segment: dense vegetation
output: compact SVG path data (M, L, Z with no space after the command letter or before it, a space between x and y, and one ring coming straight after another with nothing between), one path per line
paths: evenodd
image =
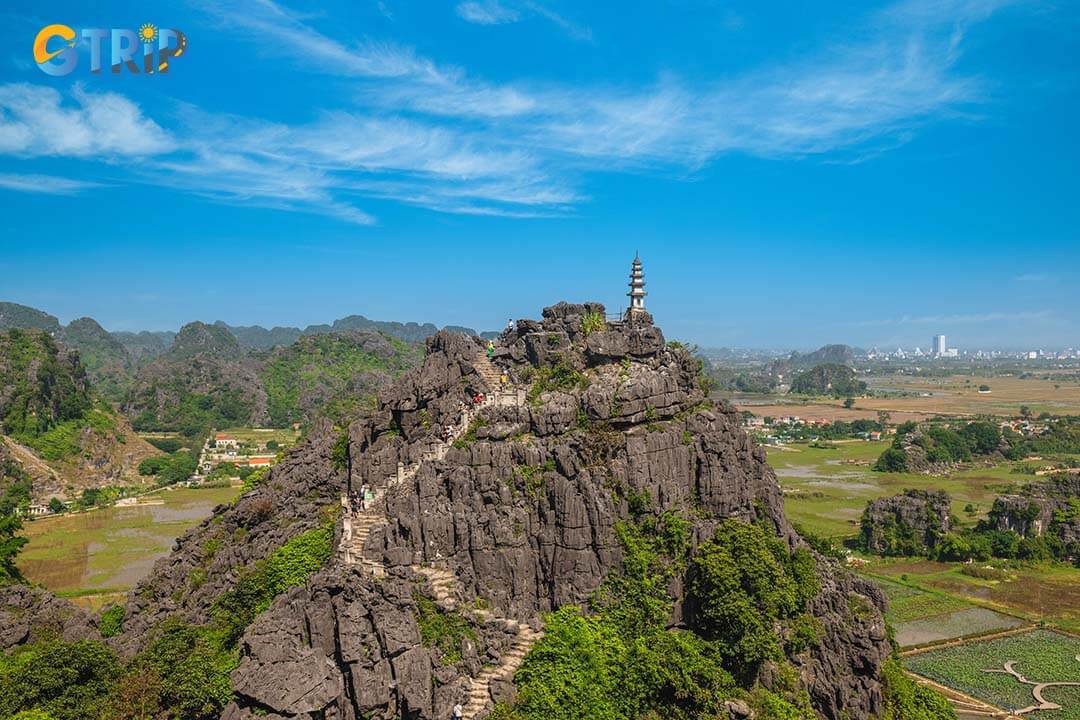
M307 424L323 416L339 422L354 419L372 407L375 390L421 360L422 348L390 337L368 332L335 333L301 337L295 344L256 355L247 355L231 336L227 342L220 338L227 333L223 326L204 326L190 330L187 325L170 351L142 369L124 406L137 430L178 432L197 443L210 429L235 426L287 427L295 423Z
M157 484L161 486L171 485L188 479L195 473L198 463L196 456L188 451L178 451L169 455L151 457L141 462L138 468L140 475L149 476L154 476Z
M651 717L690 718L723 716L725 699L743 698L759 711L759 717L813 718L806 696L798 691L794 675L783 661L782 647L767 618L789 620L798 617L807 598L816 591L813 560L803 551L794 556L761 529L733 521L726 522L702 551L691 557L687 521L671 512L658 519L644 514L617 527L624 550L624 571L607 579L591 601L592 614L586 616L574 607L561 608L546 619L545 636L527 657L517 675L519 698L513 706L499 706L497 718L610 719ZM671 630L666 627L673 605L667 590L672 577L688 572L698 578L695 588L700 620L692 630ZM760 688L741 688L739 680L764 657L782 662L785 689L775 694ZM742 566L733 580L723 577L735 554Z
M498 705L494 720L636 720L640 718L672 718L676 720L729 717L725 701L743 701L759 718L775 720L811 720L816 717L787 656L806 650L818 642L818 623L804 608L818 590L816 562L805 548L792 552L767 529L733 520L723 521L712 539L691 553L687 520L672 512L659 518L644 513L616 527L624 550L624 572L610 576L592 598L589 615L574 607L565 607L546 617L544 638L532 649L515 677L519 692L513 705ZM894 660L885 669L886 716L893 720L942 720L955 717L943 698L910 682ZM689 579L687 602L695 607L689 629L667 628L673 605L667 591L673 578L684 575ZM777 667L777 681L772 692L752 682L758 667L768 660Z
M792 381L790 391L797 394L816 395L831 395L835 397L851 397L865 394L867 387L866 383L857 379L855 371L847 365L832 363L818 365L798 374Z
M1058 418L1044 418L1046 425L1046 431L1038 436L1022 436L1010 430L1005 430L1003 436L1009 447L1005 455L1010 459L1019 460L1032 455L1065 454L1073 454L1080 453L1080 418L1070 417L1060 417Z
M52 338L43 332L18 330L10 330L0 334L0 431L24 443L35 440L62 423L82 421L94 404L84 370L75 356L62 352Z
M19 534L22 527L20 512L24 511L30 503L31 479L16 462L3 456L0 460L0 585L16 582L21 582L23 578L16 565L16 557L28 540Z

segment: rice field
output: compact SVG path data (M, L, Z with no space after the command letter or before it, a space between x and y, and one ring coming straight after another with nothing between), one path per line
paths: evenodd
M1024 712L1025 716L1053 720L1080 720L1080 638L1042 629L1036 629L1020 633L953 645L906 656L904 660L908 669L942 684L1011 712ZM1061 705L1056 710L1048 705ZM1074 683L1074 685L1060 685L1056 683Z
M875 577L871 578L885 593L889 602L886 619L894 629L896 641L902 647L910 647L976 635L981 635L1015 628L1024 624L1024 620L971 604L965 600L938 592L932 592Z
M239 487L232 488L168 489L142 499L156 504L101 508L84 513L39 519L26 524L23 530L29 541L18 558L18 567L29 580L92 607L127 591L149 572L155 561L169 552L175 539L210 515L215 505L231 501L240 491Z

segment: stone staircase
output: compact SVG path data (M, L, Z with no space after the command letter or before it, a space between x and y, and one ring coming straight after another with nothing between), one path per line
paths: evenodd
M361 565L376 577L384 577L386 569L382 562L365 558L364 549L372 531L387 524L386 496L395 486L412 481L423 462L438 462L444 458L455 441L464 435L483 407L494 405L524 405L526 397L524 390L505 386L501 381L501 374L482 350L474 359L473 367L489 389L484 400L464 410L460 422L456 424L452 437L438 441L421 456L421 460L408 466L399 465L396 475L388 479L384 488L373 488L374 498L368 501L364 510L352 508L349 498L343 493L341 501L345 511L342 538L339 550L346 563ZM468 699L463 711L467 720L477 719L491 709L491 683L501 680L510 680L531 647L543 634L515 620L492 615L486 609L468 609L473 617L487 623L497 623L515 636L510 648L500 656L498 664L486 667L471 682ZM447 568L414 564L410 569L427 577L437 605L444 611L457 610L458 602L456 576Z
M534 643L542 637L542 632L533 630L530 626L513 619L493 615L487 610L478 608L468 610L475 617L489 624L494 623L515 635L511 645L499 658L497 664L485 666L477 676L472 678L467 700L463 708L463 718L470 720L481 717L492 707L491 685L498 681L510 681ZM427 578L437 605L445 611L456 610L458 602L455 589L456 578L453 572L446 568L416 565L411 568Z
M472 364L489 389L489 394L493 395L502 389L501 377L501 373L488 358L486 352L481 351Z
M516 627L516 635L508 651L499 657L499 664L486 667L472 680L467 701L463 709L463 717L469 720L480 717L492 707L491 686L493 682L503 680L510 681L534 643L542 637L542 632L535 631L527 625L511 620L506 620L509 629Z

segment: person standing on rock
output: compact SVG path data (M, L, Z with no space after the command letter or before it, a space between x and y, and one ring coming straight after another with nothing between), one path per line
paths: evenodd
M359 502L358 504L361 512L366 511L367 487L366 483L361 485L359 496Z
M508 319L506 329L506 333L510 333L513 332L514 328L514 324L513 319Z
M454 720L462 720L463 716L463 710L462 705L459 703L453 706L451 718Z
M489 340L487 345L486 352L488 360L492 360L495 352L495 346L493 341Z

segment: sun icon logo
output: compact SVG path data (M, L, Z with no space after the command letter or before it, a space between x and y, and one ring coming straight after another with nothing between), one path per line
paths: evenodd
M152 43L158 39L158 29L154 24L146 23L141 25L138 31L139 38L144 44L148 44Z

